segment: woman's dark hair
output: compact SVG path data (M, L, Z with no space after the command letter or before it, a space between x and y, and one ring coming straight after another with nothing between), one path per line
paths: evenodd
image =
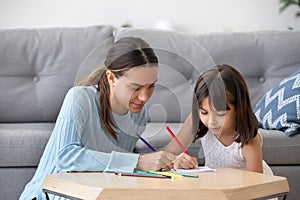
M118 128L115 123L111 115L110 96L110 89L109 85L105 71L109 70L114 74L116 78L123 76L128 70L134 67L153 66L158 67L158 59L153 50L149 45L149 44L140 38L130 37L126 37L120 39L113 44L109 50L107 54L106 59L104 63L105 66L100 67L95 70L84 80L77 85L97 85L97 88L100 94L100 122L103 129L117 140L117 135L115 129Z
M208 129L201 121L199 117L199 107L204 98L209 97L210 106L218 111L224 111L230 109L228 103L233 104L236 110L236 130L238 135L235 141L242 144L242 146L246 144L253 138L257 135L258 127L258 121L253 112L250 100L248 88L245 81L240 73L236 69L229 65L224 64L222 65L218 65L207 70L201 74L196 83L194 90L194 97L193 99L192 110L193 132L195 135L194 141L202 137L207 133Z

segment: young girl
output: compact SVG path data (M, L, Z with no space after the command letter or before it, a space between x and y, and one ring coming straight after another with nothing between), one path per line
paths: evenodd
M40 200L45 199L42 192L42 185L45 175L65 171L97 171L120 172L132 172L135 168L146 171L164 169L168 170L172 165L172 161L176 158L173 154L163 151L150 154L139 155L127 152L132 152L140 134L144 131L146 124L146 117L144 105L152 95L157 78L158 64L158 60L154 52L146 42L138 38L128 37L117 41L109 50L103 67L94 72L78 86L70 89L66 96L51 136L46 147L35 174L32 179L27 185L20 198L22 200L36 199ZM50 196L51 199L61 199L58 197Z
M178 134L178 137L184 145L188 146L193 141L200 138L205 156L205 165L212 168L220 167L231 168L236 168L251 171L271 174L272 172L265 162L262 159L262 138L258 133L258 122L252 110L247 86L241 74L235 69L228 65L219 65L205 71L198 79L194 91L194 96L191 115L186 120ZM197 160L183 153L175 162L175 167L180 168L194 168L197 164ZM172 140L165 150L179 154L180 150Z

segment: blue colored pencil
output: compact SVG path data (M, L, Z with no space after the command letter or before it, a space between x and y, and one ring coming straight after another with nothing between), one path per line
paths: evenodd
M153 152L156 152L156 149L152 146L143 138L141 137L143 136L138 135L139 139L145 143Z

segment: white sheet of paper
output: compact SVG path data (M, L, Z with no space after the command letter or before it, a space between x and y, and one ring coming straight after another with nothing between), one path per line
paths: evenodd
M215 169L204 166L200 166L202 167L198 167L194 169L178 169L172 170L173 172L186 173L192 173L207 172L214 172L217 170Z

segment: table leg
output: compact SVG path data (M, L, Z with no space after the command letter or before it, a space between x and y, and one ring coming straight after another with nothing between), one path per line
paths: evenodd
M46 200L50 200L47 192L44 191L45 197L46 195Z

